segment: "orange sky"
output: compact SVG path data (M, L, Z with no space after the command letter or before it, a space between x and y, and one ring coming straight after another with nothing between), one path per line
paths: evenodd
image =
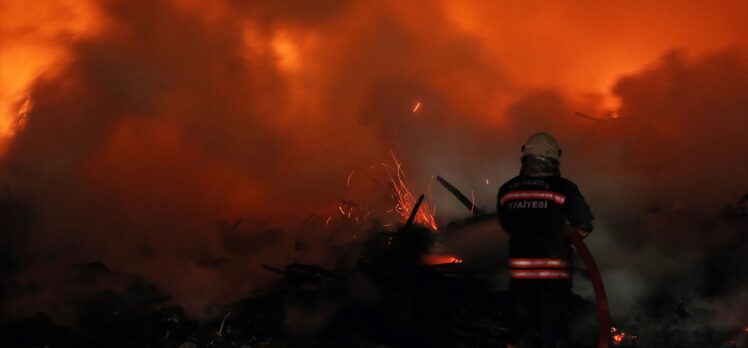
M473 37L480 49L480 59L509 78L510 90L547 86L564 88L573 97L583 99L585 94L606 93L619 76L639 69L669 49L682 48L698 53L748 44L748 1L617 1L595 2L575 1L547 2L540 1L502 2L469 0L437 2L433 1L353 3L344 11L334 14L311 27L275 23L269 32L256 33L250 45L271 51L278 56L277 67L290 85L298 85L294 102L287 106L290 118L295 109L312 107L321 101L319 96L305 89L305 85L325 83L329 62L321 61L329 45L335 45L335 36L356 33L376 11L389 11L420 40L440 41L463 35ZM71 59L68 48L76 41L94 36L106 26L107 19L94 2L54 0L28 2L3 0L0 49L2 65L0 80L0 149L4 149L15 131L17 118L34 80L53 73ZM195 12L214 25L219 25L221 16L235 16L231 9L218 1L174 1L178 7ZM465 99L477 99L492 110L505 106L506 89L494 86L495 91L484 91L480 98L472 97L468 81L463 91L454 91L450 94ZM257 24L249 17L243 24L250 39ZM500 118L500 112L481 110L481 117ZM617 102L608 96L602 103L614 108Z

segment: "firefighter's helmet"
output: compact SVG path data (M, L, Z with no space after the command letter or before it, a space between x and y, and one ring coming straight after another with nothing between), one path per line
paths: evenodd
M549 134L544 132L540 132L531 136L522 147L522 151L523 155L531 155L552 158L558 161L562 152L558 145L558 144L554 137Z

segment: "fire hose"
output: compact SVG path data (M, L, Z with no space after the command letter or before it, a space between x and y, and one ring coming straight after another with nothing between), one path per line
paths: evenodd
M575 228L567 225L565 229L567 236L571 241L584 264L593 287L597 305L599 330L598 333L598 348L609 348L610 326L611 320L608 300L601 274L593 257L590 251Z
M601 274L593 257L590 251L574 227L566 225L564 230L583 262L593 287L597 306L599 331L598 329L598 348L609 348L610 344L610 325L611 321L609 305ZM468 208L473 216L483 211L476 207L476 205L454 186L438 175L436 179L464 205Z

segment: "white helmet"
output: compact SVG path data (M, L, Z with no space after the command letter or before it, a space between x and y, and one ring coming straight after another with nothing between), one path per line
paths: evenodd
M552 158L558 161L562 152L560 149L558 144L554 137L549 134L544 132L540 132L531 136L522 147L522 151L523 155L528 155Z

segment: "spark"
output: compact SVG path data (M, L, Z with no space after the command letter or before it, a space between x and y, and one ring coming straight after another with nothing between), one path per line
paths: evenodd
M325 228L327 228L327 227L331 221L332 220L332 216L330 216L326 219L325 224Z
M348 176L346 181L347 183L346 187L349 188L350 186L351 179L355 172L356 171L351 171Z
M347 210L342 206L338 206L339 210L343 216L350 219L352 216L354 208L349 206Z
M393 211L400 215L404 222L407 220L414 205L417 200L408 187L408 181L402 167L402 163L399 161L391 150L390 152L394 162L394 166L382 163L389 178L392 196L395 201L395 206ZM416 215L415 221L435 231L438 227L435 217L435 207L432 207L425 201L422 206L418 211Z
M471 208L471 214L474 214L475 204L475 195L474 190L471 190L471 194L472 198L471 203L472 203Z
M412 110L413 113L415 113L419 111L421 106L421 102L420 101L416 103Z
M218 336L222 336L222 332L224 327L225 322L227 319L231 314L231 312L228 312L224 317L222 321L219 330L215 332Z
M490 184L489 178L486 178L485 180L485 184L488 185Z

